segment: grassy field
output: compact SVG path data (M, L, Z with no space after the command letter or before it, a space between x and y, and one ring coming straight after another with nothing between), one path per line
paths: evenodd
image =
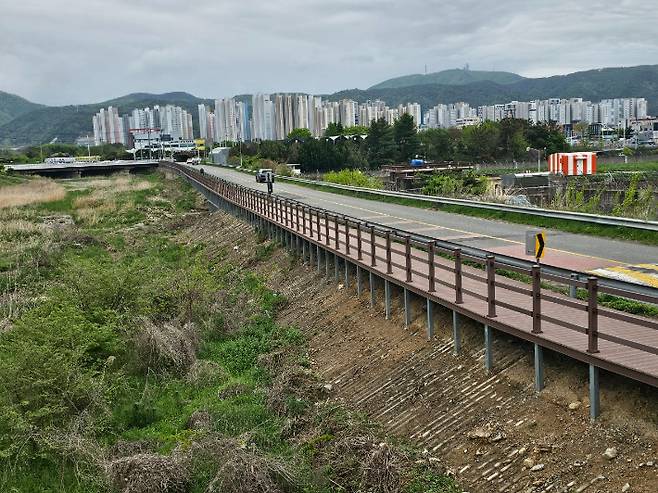
M636 163L602 163L597 166L597 172L599 173L619 171L630 171L653 172L658 172L658 162L640 162Z
M276 323L277 311L287 300L266 287L263 280L234 261L232 245L212 246L186 239L181 233L205 216L197 194L183 182L158 173L134 177L123 176L49 183L64 194L34 193L32 182L19 184L30 201L16 199L0 209L0 366L0 491L13 493L54 492L318 492L343 491L460 492L439 467L414 448L387 438L367 417L327 402L326 388L310 369L304 336L297 328ZM277 246L262 239L249 262L258 263L268 258ZM11 197L23 197L16 189Z

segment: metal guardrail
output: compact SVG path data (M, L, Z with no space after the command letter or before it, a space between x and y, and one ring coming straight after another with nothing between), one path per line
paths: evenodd
M288 181L316 185L344 190L383 196L412 199L440 205L453 205L481 209L523 214L549 218L576 221L611 226L623 227L642 230L658 232L658 221L648 221L639 219L600 215L567 211L559 211L541 208L533 208L488 202L442 197L433 197L427 195L393 191L379 190L368 188L343 185L320 181L276 175L278 178Z
M390 226L374 223L370 221L362 221L357 218L346 216L349 220L362 222L366 224L375 226L377 231L390 231L395 235L404 236L409 235L413 240L423 242L436 241L437 246L448 249L460 248L465 255L483 260L493 252L449 241L437 239L426 235L410 232ZM597 276L599 285L603 288L640 295L654 299L658 299L658 288L638 284L621 280ZM588 273L542 264L541 268L543 272L561 279L567 279L584 280L593 275ZM497 262L502 266L517 269L530 270L535 262L502 254L496 253ZM317 182L293 177L292 180L324 185L325 182ZM349 189L362 190L372 192L372 189L364 189L357 187L348 187ZM336 213L317 207L313 207L332 214ZM291 181L291 177L276 176ZM403 197L410 197L406 193ZM420 195L420 197L429 198L426 196ZM390 192L399 194L401 192Z

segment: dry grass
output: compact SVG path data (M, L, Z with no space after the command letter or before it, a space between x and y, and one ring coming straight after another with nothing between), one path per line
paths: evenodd
M199 342L199 336L194 324L190 323L183 325L168 323L157 325L150 321L144 321L135 339L135 345L140 361L146 370L171 371L181 374L188 373L196 361L196 352Z
M93 226L97 224L103 219L108 217L109 215L117 210L117 205L115 200L111 199L102 200L92 195L76 198L74 201L74 206L76 209L76 216L78 220L85 223L86 225Z
M206 493L275 493L293 490L297 482L294 470L285 462L262 454L250 440L249 436L244 436L237 438L216 438L194 443L190 451L190 456L193 461L208 462L216 464L218 468L215 476L206 489Z
M24 237L41 235L46 232L48 228L43 224L39 224L22 219L19 219L0 222L0 238L5 237Z
M183 493L188 491L188 472L182 459L175 456L170 457L157 454L140 453L136 455L113 460L106 464L106 473L115 490L125 493Z
M145 180L128 176L113 177L94 179L87 179L79 181L72 181L67 183L67 188L74 190L93 190L104 191L111 188L111 193L113 194L122 192L143 190L151 188L153 184Z
M50 180L40 179L17 185L0 188L0 208L17 207L37 203L50 202L63 199L66 195L66 191L62 185Z

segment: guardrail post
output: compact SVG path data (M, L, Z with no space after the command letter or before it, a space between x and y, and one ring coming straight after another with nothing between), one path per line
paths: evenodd
M431 340L434 334L434 302L428 297L426 300L427 327L427 340Z
M406 281L411 283L412 279L412 275L411 252L411 248L410 235L405 235L405 253L406 275Z
M390 231L386 231L386 255L387 269L387 273L390 274L392 273L391 250L391 244Z
M334 214L334 224L335 244L335 248L338 252L339 248L339 233L338 216Z
M303 227L302 225L303 234L306 235L307 233L307 228L306 211L306 207L304 206L302 206L302 217Z
M495 259L494 255L486 255L487 290L488 317L492 318L496 317L495 294Z
M577 298L577 286L575 283L571 283L570 285L569 283L569 296L573 298ZM576 273L572 273L571 272L570 277L572 281L577 281L578 279L578 274Z
M403 290L404 312L405 329L408 329L410 327L412 320L411 304L410 291L405 287Z
M320 211L318 210L316 210L316 227L318 242L322 241L321 240L321 236L320 219Z
M544 389L544 369L543 348L539 344L535 343L534 346L534 359L535 381L535 391L540 392Z
M371 256L371 266L376 266L376 241L375 230L374 226L370 225Z
M492 330L490 326L484 324L484 333L485 353L484 357L485 369L488 373L492 370L493 366L493 359L492 336Z
M598 292L597 277L589 277L587 281L588 299L588 346L587 353L598 353L598 309L597 305L598 301Z
M289 215L288 211L289 209L288 204L288 200L286 199L284 199L283 204L284 202L285 213L284 218L285 216L285 224L287 228L289 225Z
M385 317L388 321L391 317L391 285L390 281L385 279Z
M349 224L349 220L344 216L343 215L343 219L345 223L345 227L346 245L346 252L349 256L350 252L350 239Z
M298 233L301 231L300 228L300 204L298 203L295 204L296 216L296 223L295 228Z
M532 314L533 320L532 333L537 334L542 333L541 326L541 290L540 269L540 265L533 265L531 269L532 281Z
M428 277L429 283L428 292L435 292L435 241L428 241Z
M329 217L328 212L325 212L324 216L325 224L325 239L326 245L329 245L330 243L329 232Z
M462 266L461 249L457 247L454 251L454 256L455 264L454 268L455 278L455 304L463 304L462 281Z
M361 227L361 223L357 221L357 244L358 260L362 260L362 244Z
M592 364L589 364L589 388L590 410L590 419L593 423L600 414L600 397L599 374L599 368Z
M309 210L309 234L310 238L313 238L313 212L312 208L309 207L308 212Z
M461 330L459 322L459 313L454 310L452 312L453 332L453 336L454 354L459 355L461 351Z
M375 305L376 297L375 276L373 272L369 270L369 277L370 299L370 306L372 309Z

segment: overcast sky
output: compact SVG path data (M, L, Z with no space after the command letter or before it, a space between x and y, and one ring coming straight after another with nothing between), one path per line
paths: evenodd
M470 65L471 69L512 71L531 78L601 67L658 63L658 11L650 0L550 0L221 0L0 0L0 90L15 93L34 101L52 105L97 102L133 92L164 92L180 90L211 98L257 92L293 91L328 93L347 88L364 88L394 76L423 72L425 64L430 72Z

